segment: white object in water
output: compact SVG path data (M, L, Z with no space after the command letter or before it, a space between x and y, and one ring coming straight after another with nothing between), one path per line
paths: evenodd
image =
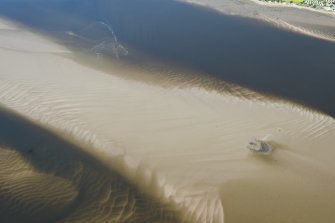
M269 154L273 151L272 150L271 146L264 141L263 140L255 139L255 140L249 143L247 147L250 150L257 153L265 154Z

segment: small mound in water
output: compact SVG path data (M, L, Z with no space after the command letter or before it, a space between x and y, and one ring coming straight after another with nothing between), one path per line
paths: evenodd
M253 152L260 154L269 155L272 151L272 149L270 145L264 141L259 139L255 139L255 140L250 142L247 147L247 148Z

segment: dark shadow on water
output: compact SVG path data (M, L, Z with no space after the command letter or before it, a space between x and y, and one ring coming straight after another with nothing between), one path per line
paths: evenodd
M118 39L126 48L134 50L156 60L193 69L218 79L244 86L254 90L282 97L318 109L335 117L335 105L334 101L335 93L335 44L275 28L267 24L254 20L223 15L211 10L169 0L101 0L94 1L84 0L71 0L67 1L47 1L36 3L1 3L0 14L32 28L49 32L52 36L65 39L64 33L70 31L94 39L94 32L84 34L79 32L88 25L102 21L111 26ZM84 47L93 47L86 43ZM127 57L131 58L132 50Z

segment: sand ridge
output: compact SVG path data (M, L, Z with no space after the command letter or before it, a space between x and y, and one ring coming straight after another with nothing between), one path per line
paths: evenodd
M86 154L83 150L64 140L56 134L33 123L19 116L13 111L1 109L0 114L0 158L0 196L0 216L1 222L42 222L153 222L160 222L175 223L182 222L178 217L178 211L161 203L155 201L149 196L141 192L123 177L108 168L99 161Z

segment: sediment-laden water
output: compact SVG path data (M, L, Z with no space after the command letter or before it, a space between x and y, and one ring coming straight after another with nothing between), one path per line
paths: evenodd
M335 43L280 29L265 22L222 14L212 10L174 1L74 1L40 2L0 2L0 14L16 23L0 21L0 102L3 108L0 113L0 222L206 222L210 223L235 222L333 222L335 174L333 161L335 129L333 95L333 71ZM258 154L247 149L247 145L256 139L262 140L272 148L269 154Z

